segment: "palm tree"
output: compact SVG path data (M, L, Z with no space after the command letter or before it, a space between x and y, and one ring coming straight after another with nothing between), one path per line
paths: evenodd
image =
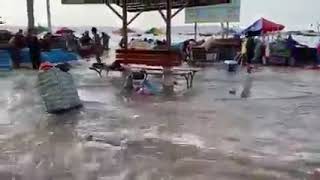
M27 9L28 23L28 28L32 28L30 29L34 28L35 21L34 16L34 0L26 0L27 5Z

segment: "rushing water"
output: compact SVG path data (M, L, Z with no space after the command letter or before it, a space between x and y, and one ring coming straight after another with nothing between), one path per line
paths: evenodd
M233 74L227 73L222 67L207 67L197 74L193 90L186 90L183 78L178 81L177 93L174 97L130 96L122 96L120 92L121 86L120 73L111 73L110 77L99 78L93 71L88 70L89 63L83 62L73 67L71 72L76 80L80 96L85 108L60 115L50 115L46 113L36 89L36 72L21 70L13 72L0 72L0 81L0 180L20 179L25 180L194 180L220 180L277 179L281 180L308 179L310 171L320 166L319 121L320 92L319 71L314 71L289 68L279 68L261 67L249 76L243 71ZM235 94L229 92L235 90Z

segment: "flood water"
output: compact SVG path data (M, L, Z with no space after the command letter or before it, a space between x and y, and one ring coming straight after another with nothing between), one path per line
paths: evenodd
M320 146L319 142L320 116L320 72L307 70L279 67L260 67L251 75L246 74L244 70L235 74L227 73L222 67L207 67L196 75L193 89L186 90L183 78L178 81L177 93L173 97L132 96L123 96L120 92L121 85L119 74L111 73L110 77L99 78L96 73L88 69L89 63L83 62L71 70L77 85L84 108L59 115L50 115L46 113L36 89L36 73L28 70L22 70L8 73L0 72L0 88L0 180L179 180L249 180L267 180L271 179L288 180L308 179L310 171L320 166ZM231 89L236 94L230 93Z

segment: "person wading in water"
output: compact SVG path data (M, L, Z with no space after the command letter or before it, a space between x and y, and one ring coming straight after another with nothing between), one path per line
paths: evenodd
M103 32L102 33L102 37L103 47L105 50L109 50L109 46L110 36L107 34Z
M27 47L29 48L30 58L32 63L33 69L37 70L38 69L39 69L41 62L40 58L41 50L40 44L38 38L34 35L33 30L34 29L29 29L28 32L26 39Z
M91 31L93 35L93 49L96 57L97 63L101 63L102 62L101 60L101 56L103 52L103 48L101 44L101 39L98 33L97 32L97 28L93 27L91 30Z

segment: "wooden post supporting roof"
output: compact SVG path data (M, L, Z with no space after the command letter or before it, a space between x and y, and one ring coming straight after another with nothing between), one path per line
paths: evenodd
M135 16L131 18L129 22L127 23L128 27L139 15L143 13L143 11L139 11L141 12L138 12Z
M160 8L158 11L160 14L163 20L166 22L167 20L166 16L164 14Z
M101 0L105 2L108 6L123 22L122 32L124 49L127 49L128 45L128 27L142 12L147 11L151 11L158 10L166 23L166 31L167 45L168 50L171 46L171 22L174 17L186 7L201 6L216 4L230 3L230 0L213 0L205 2L201 0L201 2L193 0L152 0L148 1L144 0ZM109 4L116 4L120 7L122 7L122 17L113 7ZM139 12L131 19L128 23L128 12ZM179 8L176 12L172 14L172 8ZM162 10L166 9L166 17Z
M198 28L197 23L196 21L194 24L194 34L195 32L194 37L195 41L197 41Z
M159 9L159 8L163 10L167 8L166 7L167 0L127 0L127 8L128 12L138 12L142 10L143 11L154 11ZM230 0L171 0L171 7L174 9L178 9L182 7L186 7L205 6L214 5L218 4L229 3L232 1ZM118 6L123 7L123 5L122 0L99 0L111 4L117 4ZM65 1L67 0L62 0Z
M122 15L123 19L122 18L123 22L123 25L122 32L121 32L123 37L124 49L128 49L128 30L127 25L128 27L127 18L127 0L122 0L123 6L123 17Z
M166 37L168 51L170 49L171 45L171 21L172 17L171 19L172 13L172 0L167 0L167 7L166 12L167 10L166 25Z
M116 14L122 21L123 19L123 17L117 12L118 11L114 9L111 4L107 3L105 4L111 9L109 10L113 10L111 11Z
M188 3L186 3L186 4L178 9L171 17L172 18L173 18L178 14L186 7L187 7Z

